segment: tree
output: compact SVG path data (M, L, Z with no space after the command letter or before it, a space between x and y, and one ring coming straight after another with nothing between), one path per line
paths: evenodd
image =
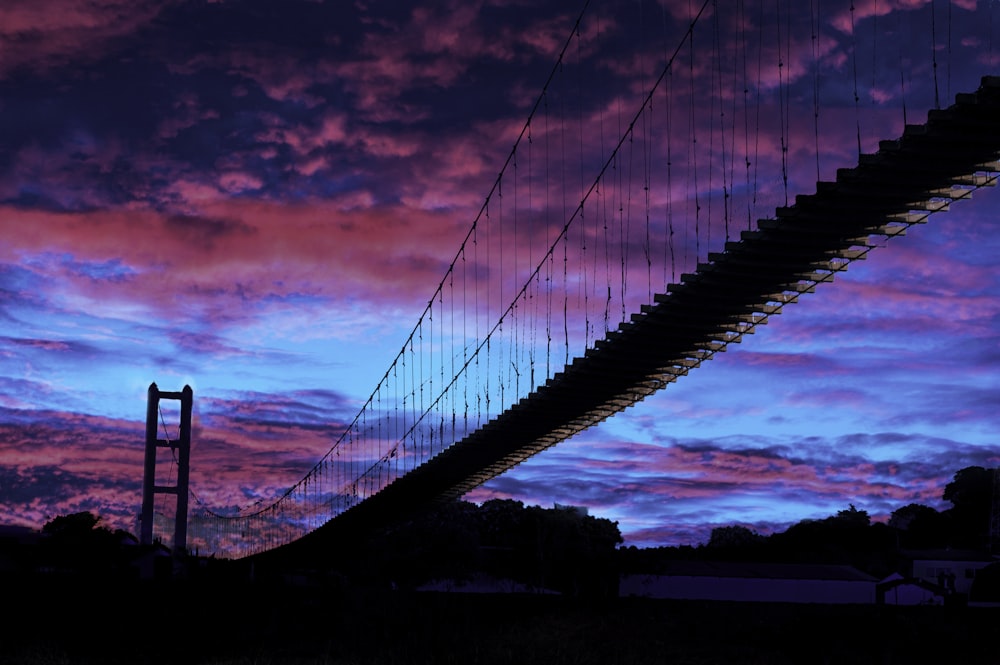
M341 562L351 574L376 583L390 582L404 588L411 588L433 579L461 579L479 572L579 595L615 595L617 591L616 549L622 538L616 522L587 515L585 511L564 508L546 509L536 506L526 507L519 501L495 499L487 501L481 506L462 500L451 501L429 509L370 535L350 549Z
M58 516L47 522L43 525L42 532L53 536L75 538L89 536L102 519L89 512L78 512L73 514Z
M920 504L912 503L898 509L892 513L888 522L889 527L896 530L899 536L899 544L904 547L917 548L931 548L947 546L949 537L947 517L932 507Z
M784 532L775 534L768 540L774 554L786 560L821 562L849 563L865 570L880 570L884 565L877 553L884 549L886 543L892 540L886 527L880 524L872 525L867 511L859 510L851 503L848 508L823 519L807 519L792 525Z
M838 511L836 515L833 519L837 525L849 528L865 528L870 526L870 517L867 511L857 509L853 504L849 504L849 509Z
M512 548L522 544L525 538L523 525L525 512L525 508L522 502L510 499L491 499L482 503L478 510L479 528L483 544L489 547L500 548Z
M56 517L44 524L41 532L47 536L44 549L50 561L61 568L78 571L102 569L106 570L114 567L120 563L120 549L116 534L108 529L100 526L101 517L85 511Z
M993 482L994 471L980 466L970 466L962 469L955 473L952 481L945 486L942 499L953 504L955 509L988 510L992 500Z
M764 542L763 536L745 526L737 525L713 527L707 547L711 549L734 550L743 550L757 546Z
M903 531L907 531L920 522L938 515L938 511L932 507L921 504L911 503L892 512L888 523L890 527Z
M549 509L533 506L525 510L525 524L529 533L534 534L532 577L528 579L540 588L551 588L570 595L593 596L617 595L617 572L616 548L623 540L617 523L604 518L596 518L570 507L558 507Z
M958 547L980 547L985 545L988 532L993 493L993 484L994 470L978 466L971 466L962 469L955 473L953 481L947 484L943 493L943 499L952 503L953 508L948 511L952 522L951 545Z
M478 547L478 533L475 504L456 500L437 505L408 519L367 535L346 556L348 569L355 575L374 583L394 584L404 588L416 586L430 580L447 577L463 578L475 567Z

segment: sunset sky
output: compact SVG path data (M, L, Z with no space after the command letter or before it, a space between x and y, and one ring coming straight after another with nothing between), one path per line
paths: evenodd
M564 2L436 0L417 4L292 0L9 0L0 4L0 523L38 527L55 516L89 509L111 526L133 530L140 505L147 387L194 389L195 413L191 486L198 500L222 510L270 501L308 472L370 395L431 298L493 185L584 5ZM474 490L471 501L503 496L538 505L575 504L618 523L628 545L705 543L713 525L744 524L765 533L855 505L880 520L911 501L943 508L940 492L956 471L969 465L1000 466L1000 195L990 188L892 241L725 353L633 408ZM720 0L707 3L698 23L715 27L694 44L754 45L752 24L772 22L783 40L754 76L786 100L788 134L760 141L759 162L781 165L781 143L789 141L789 198L815 190L818 144L824 179L857 163L856 134L868 152L915 124L1000 70L1000 7L984 0L873 0L764 3ZM587 87L579 113L637 102L703 2L664 0L662 4L592 0L571 56L616 82L614 91ZM761 199L779 200L781 173L761 175ZM691 89L722 84L690 66ZM599 141L618 140L620 113ZM588 130L578 139L589 146L599 138Z

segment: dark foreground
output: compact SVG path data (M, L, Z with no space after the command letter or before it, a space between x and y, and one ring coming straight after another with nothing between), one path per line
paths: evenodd
M1000 609L956 607L898 607L741 604L623 599L583 601L551 596L484 596L379 592L340 588L282 588L257 585L173 585L21 584L5 580L3 598L5 618L0 633L0 663L13 665L102 664L412 664L543 663L547 665L580 664L843 663L848 664L1000 664Z

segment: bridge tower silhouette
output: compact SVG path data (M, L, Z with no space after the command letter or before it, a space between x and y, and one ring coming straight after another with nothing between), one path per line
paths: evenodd
M188 384L180 391L160 391L155 382L148 387L145 440L144 466L140 523L140 545L151 545L154 541L155 496L160 494L175 496L174 530L172 546L175 557L184 554L187 548L188 510L193 390ZM167 449L176 457L177 479L174 485L158 485L156 476L157 454L160 449ZM177 438L168 438L160 406L161 399L180 401L180 414ZM162 424L165 438L159 438L158 433Z

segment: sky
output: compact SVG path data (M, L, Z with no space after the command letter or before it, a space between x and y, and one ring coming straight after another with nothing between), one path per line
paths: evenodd
M11 0L0 5L0 523L39 527L57 515L89 510L109 526L133 531L140 506L147 388L194 390L191 488L197 501L221 511L268 503L298 481L325 455L380 382L454 261L520 135L519 166L536 188L507 208L552 231L566 219L537 212L567 181L542 183L542 137L556 121L555 100L570 99L580 175L570 179L568 200L577 201L669 55L681 45L666 94L677 101L672 182L646 176L653 203L693 212L700 169L722 159L715 176L701 174L702 230L679 230L676 250L690 265L721 247L723 195L761 217L845 167L900 133L1000 69L1000 8L974 0L864 0L836 3L664 0L662 4L591 1L574 39L569 39L584 3L450 0L410 3L236 0ZM943 487L961 467L1000 465L1000 288L997 192L987 189L893 240L747 338L651 398L475 489L467 499L513 498L531 505L572 504L617 522L627 545L703 544L714 526L742 524L766 534L855 505L878 519L913 501L940 508ZM574 97L552 87L527 136L521 132L562 52ZM537 263L541 230L506 239L523 272ZM632 138L653 146L658 126ZM684 31L696 15L699 32L687 43ZM173 423L177 408L164 402L165 420ZM698 153L707 160L680 177ZM491 271L462 273L477 282Z

